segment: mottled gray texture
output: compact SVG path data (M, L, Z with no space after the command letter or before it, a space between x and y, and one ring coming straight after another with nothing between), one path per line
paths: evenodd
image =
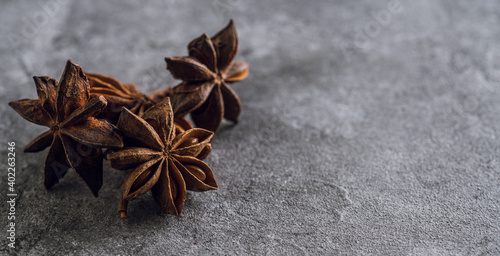
M56 1L26 1L2 0L0 11L0 111L1 201L6 202L6 141L17 142L17 250L8 250L3 237L0 253L15 252L26 254L176 254L295 254L462 255L500 254L500 172L499 166L500 56L500 4L496 1L400 1L400 9L377 25L373 13L387 14L388 1L258 1L226 0L204 1L69 1L44 12L43 6ZM6 105L8 101L36 97L32 75L48 75L59 79L66 60L71 59L88 71L108 74L122 81L136 83L145 93L176 83L165 69L163 57L185 55L187 42L203 33L213 34L225 25L231 16L235 19L240 39L238 59L248 61L252 67L248 79L233 86L244 104L240 123L235 127L226 122L213 141L213 151L207 161L216 175L220 190L203 193L189 193L182 215L178 217L163 214L148 194L130 203L128 220L119 219L117 208L124 172L113 170L105 163L104 185L97 200L72 171L47 193L42 186L42 169L46 152L25 155L20 149L45 129L27 122ZM7 204L2 203L2 213L6 216ZM363 38L355 31L366 29ZM35 29L26 28L31 21L35 23Z

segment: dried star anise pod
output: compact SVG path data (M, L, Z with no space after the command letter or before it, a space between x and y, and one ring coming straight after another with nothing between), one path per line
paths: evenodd
M198 128L191 129L177 135L175 133L173 112L171 108L169 97L147 110L140 118L124 107L118 121L117 127L124 137L126 147L116 150L110 150L106 156L112 167L121 170L136 168L126 175L124 182L121 187L122 193L119 206L119 213L122 218L127 218L127 203L150 190L155 200L166 213L177 215L181 213L186 197L186 189L196 191L204 191L218 188L211 168L197 157L206 147L213 136L212 132Z
M215 131L218 129L224 117L233 122L237 122L241 109L241 103L237 95L226 83L239 81L245 79L248 75L249 64L242 62L233 62L238 46L237 33L232 19L227 26L211 38L204 34L190 42L188 46L189 56L165 58L167 64L167 68L172 74L174 78L184 80L181 84L175 87L171 95L175 113L179 116L183 116L190 112L194 123L199 127Z
M11 102L8 104L24 118L33 123L51 128L36 138L24 148L24 152L38 152L50 146L44 167L44 184L47 189L53 186L64 176L68 169L72 168L85 183L96 197L102 185L102 150L98 147L123 147L122 138L115 131L115 127L107 121L93 117L106 107L107 101L103 96L90 96L89 90L89 83L86 76L80 66L68 60L64 71L59 82L50 77L43 76L34 78L39 99L24 99Z
M164 99L166 96L160 97L156 95L158 92L153 93L149 96L140 92L134 84L128 83L122 83L111 77L102 74L86 73L90 84L90 91L91 95L101 95L105 97L108 103L105 109L101 111L98 115L99 118L107 119L114 123L116 123L123 107L128 108L133 113L140 116L148 109L158 102ZM183 116L175 119L176 132L180 133L186 130L194 128Z
M154 105L155 103L150 97L140 92L134 84L128 83L122 83L111 77L100 74L86 73L90 84L90 91L91 95L101 95L105 97L108 102L107 107L98 116L104 118L111 120L115 124L121 112L122 107L126 107L132 112L138 115L142 115L145 111Z

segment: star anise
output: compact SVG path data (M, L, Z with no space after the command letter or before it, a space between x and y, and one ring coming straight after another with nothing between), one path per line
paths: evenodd
M128 83L122 83L111 77L100 74L86 73L90 83L90 91L91 95L101 95L105 97L108 102L107 107L98 116L104 118L111 120L115 124L121 112L122 107L126 107L132 112L138 115L142 115L145 111L154 105L155 103L150 97L140 92L134 84Z
M145 112L141 118L124 107L118 121L117 127L124 137L126 147L118 150L110 150L106 156L113 168L123 170L136 168L126 175L124 182L121 188L122 192L119 207L120 217L127 218L127 203L150 190L155 200L166 213L177 215L181 213L186 197L186 189L196 191L204 191L218 188L211 168L197 157L208 145L213 135L210 131L199 128L190 129L176 136L174 126L174 119L169 98L165 99Z
M148 109L165 98L166 94L158 95L159 91L153 93L148 96L140 92L134 84L128 83L122 83L111 77L101 74L95 74L86 72L90 85L90 91L91 95L104 96L108 102L107 107L99 113L98 117L110 120L112 123L116 123L121 112L122 107L126 107L133 113L140 116ZM194 127L183 117L175 118L175 123L177 134Z
M241 103L237 95L227 84L245 79L248 75L249 64L242 62L233 62L238 46L237 33L232 19L227 26L211 38L204 34L190 42L188 46L189 56L165 58L168 68L174 77L184 81L173 89L172 105L176 106L175 111L176 115L182 116L190 112L193 120L198 127L216 131L219 127L224 117L233 122L237 122L241 109ZM176 93L179 97L174 96Z
M53 78L45 76L34 78L39 99L24 99L11 102L8 104L24 118L33 123L51 128L36 138L24 148L24 152L38 152L50 146L44 167L44 184L47 189L53 186L64 176L68 169L72 168L85 183L96 197L102 185L102 150L98 147L123 147L122 138L115 131L115 127L106 121L93 117L106 107L107 101L103 96L90 96L89 89L89 83L86 76L80 66L68 60L59 83Z

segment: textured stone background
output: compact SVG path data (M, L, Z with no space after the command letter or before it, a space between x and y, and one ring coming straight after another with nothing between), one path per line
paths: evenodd
M17 249L8 251L3 232L0 253L41 254L195 254L295 254L496 255L500 255L500 172L499 166L500 56L500 5L496 0L484 1L254 1L231 0L195 1L162 0L152 1L24 1L2 0L0 10L0 132L2 227L7 224L6 169L7 141L17 142ZM231 17L235 19L240 39L238 59L251 63L251 75L244 81L233 86L243 102L241 121L236 127L226 122L213 141L214 150L207 161L216 174L220 190L203 193L189 193L182 217L164 215L148 194L129 204L129 220L121 220L116 211L124 172L111 169L105 162L105 183L96 200L72 171L49 192L42 187L42 169L46 152L25 155L20 149L45 129L27 122L6 105L8 101L36 97L32 75L48 75L59 79L67 59L72 59L87 71L108 74L122 81L136 83L145 93L177 83L165 69L163 57L185 55L187 42L203 33L213 34L224 26ZM399 8L390 14L391 4ZM376 18L388 13L381 22Z

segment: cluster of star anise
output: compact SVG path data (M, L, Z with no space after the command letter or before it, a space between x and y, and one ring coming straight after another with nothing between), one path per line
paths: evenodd
M44 167L44 186L49 190L71 167L85 183L96 197L103 183L103 158L107 159L112 167L121 170L133 170L126 174L121 189L121 196L118 209L121 217L126 219L128 202L150 191L158 205L167 213L177 215L181 213L186 197L186 190L203 191L219 188L211 168L203 161L212 150L210 141L224 118L237 123L241 108L240 99L227 84L247 78L249 67L247 63L233 61L237 51L238 41L234 24L231 20L226 27L211 38L204 34L188 43L188 56L165 58L168 68L174 77L183 81L179 85L156 91L149 95L142 94L135 85L121 82L108 76L84 72L80 66L68 60L59 82L50 77L34 77L38 99L25 99L9 102L10 106L28 121L51 128L32 141L24 148L24 152L38 152L50 146ZM185 117L188 113L198 128L194 128Z

